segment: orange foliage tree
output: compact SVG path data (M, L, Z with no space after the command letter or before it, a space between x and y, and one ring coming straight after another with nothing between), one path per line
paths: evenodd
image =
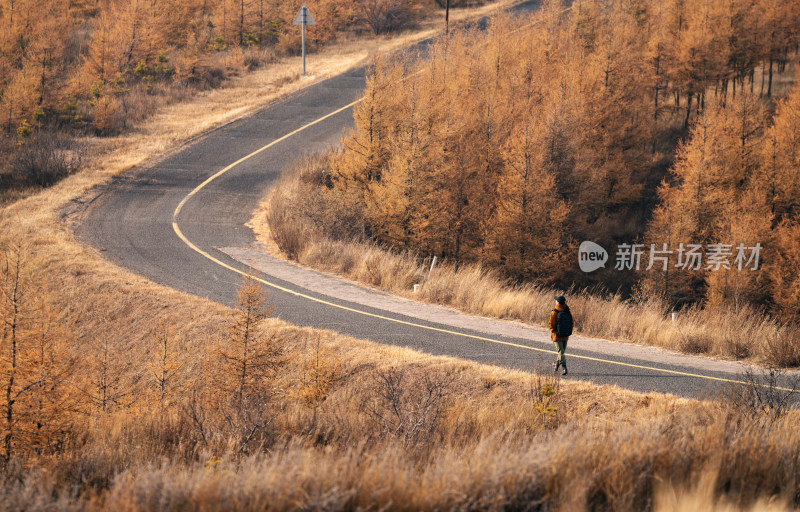
M799 31L783 28L783 21L757 15L766 2L672 0L663 3L641 0L610 5L591 0L574 4L568 13L559 1L550 1L521 29L510 19L497 17L485 32L457 32L432 44L424 61L412 54L378 60L369 75L363 102L355 108L356 130L343 140L343 150L331 160L331 187L353 208L363 210L367 233L394 248L466 262L484 262L501 268L508 277L564 284L598 282L564 264L573 240L588 239L610 245L644 236L686 243L706 243L715 238L744 237L769 243L773 219L766 213L776 204L771 196L795 197L794 178L764 180L762 160L765 136L773 141L774 170L793 145L788 129L765 131L769 109L755 85L755 68L767 66L765 33L790 46ZM671 283L667 272L660 276L660 291L675 298L725 303L767 300L765 274L674 275ZM756 203L743 210L738 206L745 198ZM653 214L649 235L642 228ZM680 134L690 136L679 148ZM773 184L771 192L763 187L765 181Z
M92 1L76 0L0 0L0 122L10 134L25 120L33 126L68 116L79 125L87 118L99 134L110 133L125 127L126 110L125 95L139 85L146 91L154 80L203 83L203 72L208 71L210 84L216 84L214 69L232 52L236 57L232 62L244 63L241 51L251 47L274 47L280 52L297 52L300 45L299 29L291 24L300 4L284 0L125 0ZM309 0L308 4L318 24L308 29L307 42L312 49L333 40L338 33L365 23L359 13L357 1ZM262 57L250 55L251 61Z
M21 244L4 243L0 248L0 383L2 390L0 397L1 414L0 423L0 465L6 465L14 455L33 453L46 453L62 444L69 434L77 397L71 380L76 361L69 351L68 334L59 321L58 315L48 302L46 288L29 249Z
M660 191L662 203L655 211L647 237L654 242L714 244L721 243L731 244L734 249L741 243L751 247L758 243L763 247L760 268L744 270L733 264L735 254L731 254L731 267L691 273L672 271L671 280L664 276L662 291L669 297L687 297L692 300L705 299L709 304L739 307L749 304L769 305L775 315L785 320L798 319L796 299L798 267L796 252L800 249L796 237L798 217L798 150L800 146L797 131L800 121L800 89L796 84L787 97L779 103L775 116L769 125L763 103L754 92L742 91L734 99L703 111L672 169L672 184L663 184Z
M276 335L265 331L263 323L273 308L266 306L266 296L258 281L247 275L243 277L237 298L237 307L230 321L228 336L219 340L216 352L208 362L207 370L212 380L195 391L187 409L202 439L208 444L217 433L224 431L231 432L240 451L246 451L254 441L265 439L275 415L271 402L277 370L284 364L283 350Z

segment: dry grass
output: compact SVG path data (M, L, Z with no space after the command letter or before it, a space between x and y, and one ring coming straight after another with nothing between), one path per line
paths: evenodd
M66 444L49 454L20 453L0 475L0 510L215 510L354 509L364 506L401 509L468 508L514 508L643 510L652 508L657 489L666 488L665 506L703 470L713 476L713 494L701 498L745 508L761 499L797 506L798 474L796 412L771 421L730 405L718 405L568 382L395 348L376 345L327 332L297 328L271 319L260 334L276 339L291 357L269 386L275 393L269 408L276 418L262 444L240 453L234 427L226 426L207 442L202 442L186 410L191 391L215 384L208 372L217 343L226 338L231 311L217 304L163 287L107 263L93 250L78 244L60 216L75 198L119 172L235 115L282 92L265 92L254 74L232 88L210 92L165 110L153 125L131 135L99 141L90 170L69 177L54 187L8 205L0 211L0 239L24 244L38 271L38 285L70 333L71 351L79 366L76 384L92 375L87 369L96 353L98 340L109 339L119 378L120 401L103 413L85 402L71 417ZM167 325L182 360L168 404L154 405L152 365L154 325ZM320 374L336 376L312 394L295 392L320 379L309 379L309 351L319 340L323 347ZM390 394L380 379L401 372L408 383L429 382L443 393L431 404L411 386L397 385ZM425 435L405 435L422 412L426 411ZM403 410L392 423L388 410ZM302 85L291 82L282 91Z
M797 411L779 417L755 416L752 411L732 403L717 405L658 395L642 395L613 388L562 382L551 376L525 374L392 347L382 347L330 333L296 328L275 322L266 328L292 353L301 354L309 339L321 339L328 358L338 361L338 379L325 398L313 407L290 392L302 380L300 357L295 357L273 383L281 391L272 406L277 418L271 443L247 454L238 453L227 433L208 445L201 444L181 408L155 411L132 407L94 418L65 455L23 459L6 474L0 501L9 510L60 506L94 510L252 510L389 508L407 510L461 509L668 510L693 504L724 505L729 510L756 510L767 501L774 511L796 506L800 466L796 451L800 436ZM427 436L409 438L402 432L386 430L372 412L397 408L383 391L383 377L401 371L407 379L401 389L413 395L425 378L443 386L437 419L427 424ZM397 401L401 416L413 420L419 410L413 397ZM222 318L198 303L204 322L216 323ZM199 331L197 350L212 342L208 331ZM134 351L129 362L135 365L143 355Z
M398 254L359 239L360 220L313 177L325 172L327 155L302 160L280 180L250 223L260 240L269 244L275 254L282 254L309 267L338 275L409 298L454 307L468 313L503 319L513 319L545 327L556 291L531 285L512 285L493 271L477 265L463 265L456 269L451 265L441 264L429 275L430 262L409 253ZM624 300L619 296L603 296L584 290L570 290L566 292L579 334L660 347L685 353L740 360L781 367L800 366L800 326L782 324L765 316L759 311L745 307L737 310L707 309L695 306L677 313L674 321L666 303L658 299ZM421 284L418 294L413 292L413 284Z
M799 475L797 411L781 415L757 411L744 402L705 403L655 394L641 395L616 388L560 381L549 375L532 375L368 342L270 320L260 333L277 341L290 357L275 378L263 384L274 391L268 409L274 420L261 443L241 452L236 426L220 421L215 436L202 440L187 408L194 394L215 385L213 348L226 337L229 309L145 281L93 257L90 252L58 254L54 242L30 235L47 294L73 336L73 353L90 362L97 337L110 337L120 368L120 388L127 391L125 398L105 413L87 406L73 419L70 438L60 451L46 455L21 454L2 475L0 508L11 510L42 508L106 510L247 510L395 508L404 510L530 508L570 510L652 510L661 491L666 505L701 498L743 509L760 500L772 500L777 510L794 503ZM184 360L167 406L154 403L151 371L153 327L160 322L169 327ZM318 373L333 377L316 393L305 393L311 367L329 369ZM693 497L693 475L710 474L711 490ZM21 219L2 224L21 231ZM72 242L59 248L82 249Z

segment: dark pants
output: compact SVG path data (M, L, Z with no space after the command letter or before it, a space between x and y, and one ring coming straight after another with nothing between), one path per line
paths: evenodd
M565 353L567 345L567 340L558 340L554 341L557 351L557 363L566 368L566 362Z

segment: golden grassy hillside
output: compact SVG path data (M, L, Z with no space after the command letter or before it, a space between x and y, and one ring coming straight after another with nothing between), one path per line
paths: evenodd
M82 265L40 261L59 279L41 288L52 310L69 314L63 339L51 334L46 352L60 357L43 367L61 376L53 385L21 396L12 455L3 468L2 504L8 510L51 507L139 510L264 510L383 507L392 509L523 508L540 506L560 510L648 510L697 504L731 503L742 510L767 499L777 509L795 503L799 476L797 411L786 411L777 400L758 401L757 397L731 389L728 398L717 404L568 382L547 375L511 371L352 339L330 332L297 328L271 319L258 320L260 290L243 283L242 306L237 312L148 283L100 263L96 267L106 278L88 277ZM250 371L240 373L243 324L250 322ZM33 343L41 332L32 327L18 330L20 342Z
M240 309L233 310L153 283L114 266L75 239L68 224L93 186L203 131L304 82L287 81L265 93L255 74L229 86L169 107L134 134L99 141L89 168L48 189L6 205L0 211L0 418L0 510L138 510L441 509L676 510L719 505L735 510L797 507L799 474L797 411L786 411L775 397L764 402L746 393L713 403L559 381L550 376L506 370L353 339L331 332L299 328L262 316L270 299L251 283L243 282ZM333 54L330 62L348 64Z

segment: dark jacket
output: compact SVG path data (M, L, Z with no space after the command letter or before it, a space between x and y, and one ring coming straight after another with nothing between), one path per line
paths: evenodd
M554 341L567 341L569 337L556 337L557 311L569 311L569 307L565 305L557 304L555 309L551 312L549 324L551 333L551 339Z

